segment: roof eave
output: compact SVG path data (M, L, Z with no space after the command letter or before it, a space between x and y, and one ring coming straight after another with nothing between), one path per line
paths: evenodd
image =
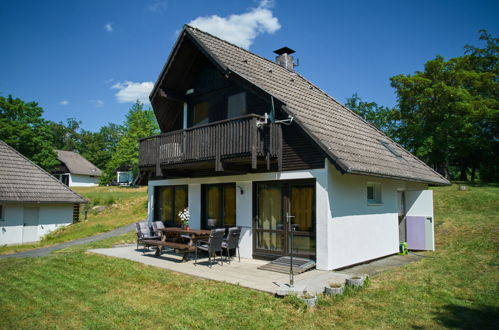
M401 176L370 172L352 169L346 172L346 174L348 174L370 176L385 178L398 180L415 182L441 186L448 186L452 184L451 182L445 179L442 179L446 182L421 179L411 177L407 177Z
M7 204L31 203L34 204L88 204L89 202L88 200L84 199L80 201L64 201L60 200L50 201L30 200L0 200L0 203Z

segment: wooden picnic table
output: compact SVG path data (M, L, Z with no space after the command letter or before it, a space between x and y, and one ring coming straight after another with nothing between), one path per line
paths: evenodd
M159 256L161 252L164 247L170 247L175 249L176 253L183 253L183 257L182 261L188 261L188 253L195 251L195 241L199 239L206 238L210 235L211 231L210 230L190 229L184 229L177 227L167 227L159 229L161 233L161 239L156 246L157 248L155 255ZM166 240L172 236L168 234L174 234L173 243ZM182 243L185 237L189 237L189 243Z

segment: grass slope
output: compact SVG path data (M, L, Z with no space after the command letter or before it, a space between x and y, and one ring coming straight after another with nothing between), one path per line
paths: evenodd
M88 245L69 248L49 257L33 259L0 260L0 328L148 328L332 328L497 328L498 302L498 273L499 187L471 187L469 191L458 191L456 186L435 188L435 205L437 250L421 261L388 271L372 279L368 287L337 298L321 297L318 309L305 311L293 298L280 299L258 292L232 285L203 280L132 262L84 253L87 248L110 246L115 243L133 240L133 233Z
M8 246L0 246L0 254L4 254L18 252L50 245L103 233L130 223L145 219L147 215L147 187L136 188L120 187L73 187L72 189L89 200L89 204L81 204L80 222L56 230L43 237L40 242L27 244ZM90 208L98 205L107 207L104 211L97 213ZM88 208L88 216L87 221L84 221L84 210Z

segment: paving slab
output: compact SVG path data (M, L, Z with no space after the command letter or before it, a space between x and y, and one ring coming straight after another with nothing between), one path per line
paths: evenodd
M354 266L340 270L339 272L346 274L353 275L362 275L364 274L373 277L377 275L382 272L392 268L399 267L409 263L420 260L425 257L421 255L407 254L409 255L394 255L390 256L367 263L359 265Z
M166 251L162 253L160 257L155 257L153 250L136 249L136 245L128 245L111 248L95 249L89 250L89 252L103 255L131 260L136 262L206 279L236 284L245 287L274 294L280 293L289 288L289 275L285 274L258 269L257 268L269 262L255 259L247 259L241 258L241 263L234 259L230 263L215 264L210 268L208 265L208 258L200 258L196 266L193 260L186 262L182 262L182 256L176 254L172 251ZM326 285L330 283L344 283L347 278L352 276L351 274L341 273L331 271L311 270L294 277L294 290L302 292L304 290L312 294L322 293Z

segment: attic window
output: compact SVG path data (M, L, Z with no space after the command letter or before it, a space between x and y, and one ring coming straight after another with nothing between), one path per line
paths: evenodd
M398 157L402 158L402 154L391 145L390 146L389 142L383 140L379 140L380 143L394 155L397 157Z
M368 205L381 205L382 203L382 199L381 192L382 194L381 188L381 184L376 182L367 182L367 199Z

